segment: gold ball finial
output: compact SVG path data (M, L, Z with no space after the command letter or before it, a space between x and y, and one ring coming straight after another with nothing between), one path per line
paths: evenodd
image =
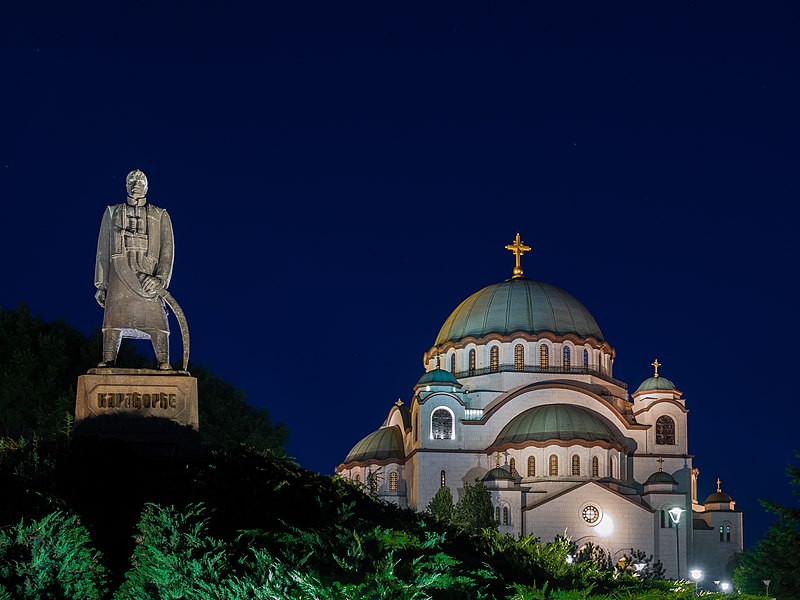
M663 470L663 465L664 461L663 457L658 457L660 458L656 461L659 463L659 472L662 472Z
M717 482L717 493L721 493L721 482L720 478L718 478L716 484Z
M513 244L506 245L505 248L510 251L515 255L515 260L516 264L513 270L512 278L519 278L523 276L523 271L520 265L520 257L526 252L532 250L532 248L524 244L521 240L519 232L517 233Z

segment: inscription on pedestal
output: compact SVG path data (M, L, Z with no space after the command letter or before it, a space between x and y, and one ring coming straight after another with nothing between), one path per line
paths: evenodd
M76 425L84 419L117 415L136 418L144 418L157 417L170 420L180 425L188 425L198 430L197 382L195 378L185 375L164 374L157 372L144 373L140 370L123 373L121 369L115 369L113 373L103 374L101 368L92 373L79 377L76 402Z

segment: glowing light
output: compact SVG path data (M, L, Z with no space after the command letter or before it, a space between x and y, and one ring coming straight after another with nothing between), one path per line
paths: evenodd
M702 576L702 571L698 569L694 569L690 571L690 576L695 580L699 580Z
M729 589L730 588L730 584L727 582L722 582L721 584L721 588L723 592L727 592Z
M606 512L602 517L601 521L596 525L595 530L596 534L601 537L607 537L613 534L614 529L614 525L613 520Z

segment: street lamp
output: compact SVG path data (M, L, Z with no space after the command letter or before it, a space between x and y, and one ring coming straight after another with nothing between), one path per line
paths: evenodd
M677 578L680 579L679 556L679 523L683 512L686 512L686 510L682 508L678 507L674 507L668 511L669 516L676 527L676 558Z
M769 597L769 585L771 581L772 580L766 579L762 581L765 584L766 588L766 596Z
M573 564L574 560L574 556L572 554L568 554L566 557L566 560L567 564Z
M635 568L634 576L641 576L641 572L647 565L647 563L642 562L638 562L633 565Z
M727 582L722 582L721 584L721 588L724 593L728 593L727 592L730 587L730 584Z
M715 591L719 591L720 581L721 580L714 580L715 587Z
M702 571L698 569L694 569L690 571L690 575L693 580L695 580L696 586L696 595L699 595L699 580L701 579L702 575Z

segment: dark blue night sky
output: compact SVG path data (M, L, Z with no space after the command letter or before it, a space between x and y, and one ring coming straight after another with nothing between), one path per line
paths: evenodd
M291 428L290 454L306 467L330 474L356 441L379 426L398 397L408 401L423 368L422 357L450 312L473 291L510 277L514 259L504 248L518 231L533 250L522 259L526 275L563 287L587 305L616 351L615 375L635 387L652 373L653 358L684 393L690 413L690 449L700 470L700 499L715 490L717 476L745 514L745 545L753 545L771 520L756 503L759 497L794 503L783 471L800 443L797 431L797 221L800 106L798 15L790 4L700 3L576 4L548 10L530 3L410 5L387 3L292 4L293 10L222 3L32 3L4 9L0 21L0 173L3 271L0 306L14 307L23 299L34 314L66 320L88 333L102 324L92 284L96 239L104 205L124 201L124 176L134 167L146 171L150 185L148 200L171 213L176 237L176 263L170 290L184 307L192 332L193 362L208 365ZM173 363L181 351L173 335Z

